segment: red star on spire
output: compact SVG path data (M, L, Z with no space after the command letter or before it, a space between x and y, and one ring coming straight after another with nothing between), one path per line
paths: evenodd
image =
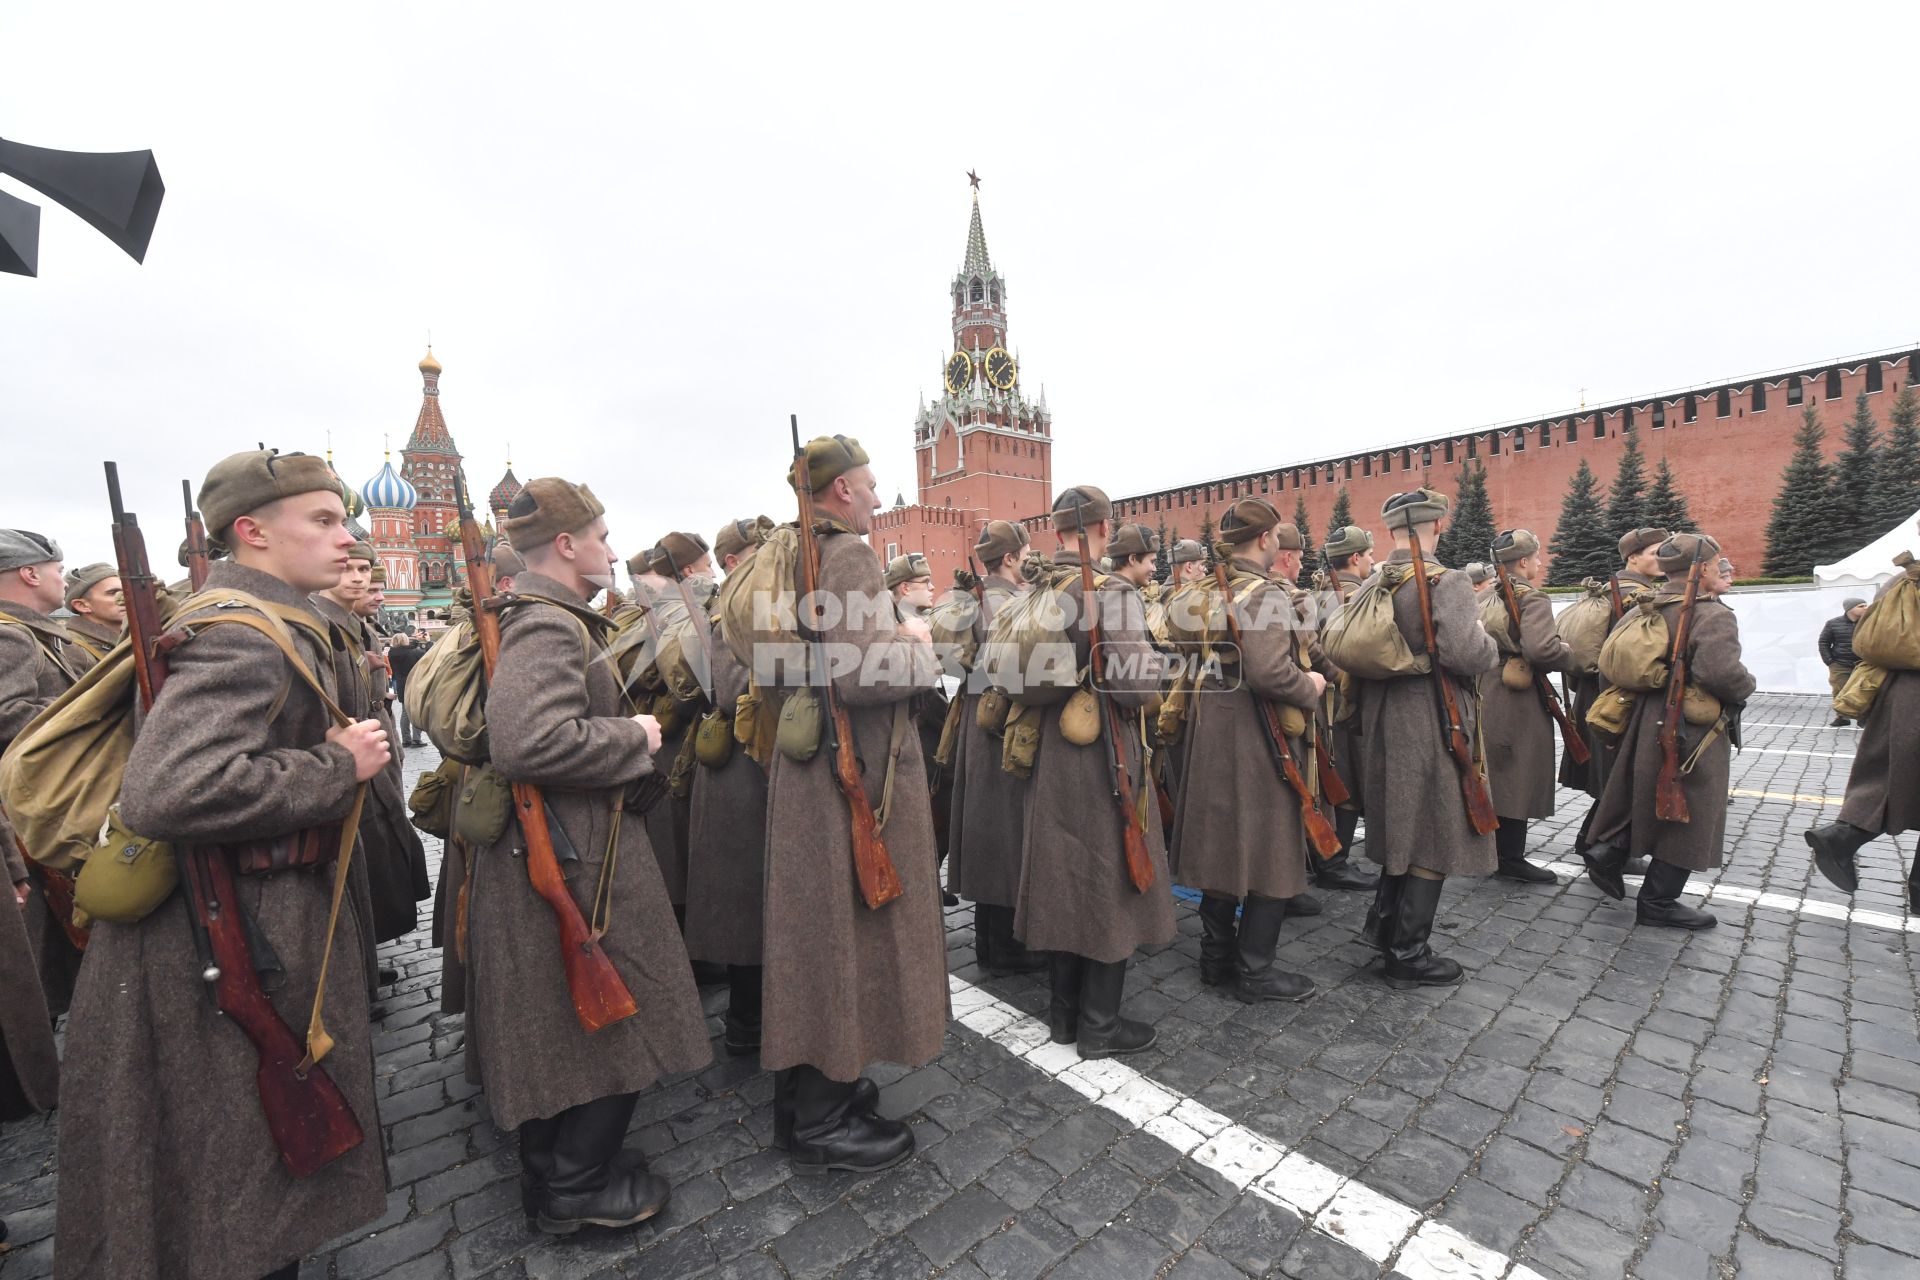
M977 191L979 189L981 180L975 171L970 169L967 174L970 183L973 190Z

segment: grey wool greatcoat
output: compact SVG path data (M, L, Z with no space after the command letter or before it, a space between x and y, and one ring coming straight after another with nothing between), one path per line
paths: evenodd
M323 1018L337 1044L323 1063L366 1135L362 1144L304 1180L290 1176L267 1129L256 1086L257 1055L247 1035L216 1010L201 979L183 893L178 893L136 924L95 923L68 1024L63 1072L67 1096L86 1104L64 1108L59 1139L60 1200L54 1272L60 1278L253 1280L386 1211L386 1169L374 1088L367 988L358 918L342 910L331 948ZM170 654L170 676L133 746L123 784L121 814L131 828L152 838L209 845L271 839L345 820L357 791L352 755L324 738L333 721L269 639L239 625L209 628ZM297 1039L307 1025L325 944L335 864L330 860L313 867L237 877L239 900L284 966L285 977L268 997ZM208 587L237 589L279 605L311 610L309 598L275 577L226 560L211 565ZM333 691L331 654L317 635L294 625L295 644L316 679Z
M892 807L882 835L904 892L880 908L868 908L857 885L847 804L836 784L828 741L804 764L776 751L769 775L761 1064L773 1070L809 1064L836 1081L852 1081L871 1062L923 1065L941 1052L949 1008L945 948L931 804L917 733L906 723L894 769ZM820 537L819 592L848 604L822 637L834 673L832 685L851 722L866 795L876 809L881 804L896 716L915 692L933 686L938 670L932 647L900 633L879 560L867 542L835 522Z
M1841 820L1876 834L1899 834L1920 828L1920 672L1890 670L1862 726L1840 816Z
M642 822L620 821L612 875L610 925L602 944L638 1007L638 1013L590 1035L580 1025L568 987L554 913L532 887L517 823L489 847L476 851L470 906L468 1053L476 1050L493 1120L504 1129L609 1095L639 1091L664 1075L701 1068L711 1061L711 1048L692 973ZM632 720L611 662L589 660L605 647L583 598L545 575L528 572L516 577L516 595L561 601L581 612L538 601L516 605L501 616L501 656L486 701L493 766L510 781L540 785L551 819L562 828L579 861L561 864L571 895L588 923L615 824L614 801L652 770L644 728Z
M712 963L749 966L761 964L768 776L737 742L726 764L717 770L696 762L691 800L685 940L690 957ZM712 651L715 701L728 720L729 733L737 699L748 691L748 673L715 629Z
M1568 714L1583 734L1589 751L1589 762L1585 765L1576 764L1570 757L1563 754L1559 768L1559 783L1573 789L1584 791L1597 800L1601 793L1619 744L1586 724L1586 717L1603 689L1603 681L1597 673L1576 673L1566 676L1569 694ZM1614 575L1624 607L1635 592L1654 587L1653 579L1629 570L1623 570ZM1617 624L1620 615L1616 613L1612 621Z
M1238 677L1229 683L1211 675L1191 701L1185 733L1186 746L1169 860L1173 876L1181 885L1228 897L1292 898L1306 891L1306 846L1299 801L1273 762L1266 724L1255 697L1297 708L1311 718L1319 704L1311 681L1297 660L1297 617L1287 589L1268 572L1237 556L1231 568L1233 593L1239 600L1248 574L1262 581L1238 603L1242 640ZM1288 739L1289 748L1304 778L1312 774L1304 735Z
M116 646L122 637L122 630L110 628L87 617L75 616L62 621L70 641L64 652L67 665L77 679L89 671Z
M1555 810L1555 775L1554 754L1557 726L1533 687L1514 691L1503 684L1499 667L1482 675L1479 682L1489 783L1496 812L1503 819L1524 820L1551 816ZM1521 619L1515 648L1511 625L1494 634L1503 660L1518 653L1538 674L1565 671L1571 660L1571 647L1557 632L1549 596L1515 580L1514 588Z
M1468 821L1458 768L1449 750L1431 674L1380 680L1353 679L1359 707L1359 770L1366 786L1367 856L1391 875L1401 875L1418 866L1446 875L1488 875L1497 868L1493 836L1476 834ZM1448 570L1433 580L1430 590L1438 651L1435 664L1453 687L1469 741L1478 741L1478 676L1499 664L1498 649L1479 620L1479 602L1463 572ZM1394 593L1395 621L1413 654L1426 652L1416 586L1409 575ZM1396 549L1383 566L1410 567L1410 553Z
M44 999L24 923L25 912L36 907L32 901L10 910L11 896L0 902L0 1121L10 1121L54 1108L58 1100L59 1060L52 1032L52 1019ZM0 818L0 839L5 841L13 884L25 878L25 867L17 864L18 854L4 816Z
M1168 943L1176 934L1163 831L1152 809L1151 782L1143 765L1141 713L1161 688L1159 657L1146 634L1143 602L1137 588L1111 577L1096 591L1109 696L1121 714L1123 764L1148 805L1145 838L1155 880L1144 892L1136 889L1127 871L1122 822L1110 779L1111 749L1105 736L1085 748L1069 742L1060 731L1061 704L1043 708L1040 744L1028 788L1022 877L1014 933L1029 949L1066 952L1104 963L1126 960L1138 946ZM1091 656L1081 582L1076 577L1066 586L1078 667L1085 668ZM1054 557L1057 564L1079 567L1078 550L1063 550Z
M62 624L23 605L0 600L0 753L4 751L29 722L75 683L78 675L71 660L75 651ZM45 894L43 876L37 864L28 864L30 894L22 919L48 1008L56 1015L67 1012L82 956L54 916Z
M1656 815L1656 789L1663 756L1658 737L1665 708L1664 691L1638 694L1603 794L1597 802L1590 830L1595 841L1605 841L1627 831L1632 852L1695 871L1716 868L1722 864L1732 745L1725 733L1718 734L1700 755L1691 773L1680 776L1692 820L1685 823L1660 821ZM1751 696L1757 684L1742 662L1736 614L1719 600L1697 599L1687 647L1688 682L1719 698L1731 718ZM1681 613L1684 583L1662 589L1656 597L1672 637ZM1706 726L1681 725L1678 748L1683 765L1709 730Z
M1342 675L1330 680L1329 691L1333 717L1330 738L1334 759L1342 781L1346 783L1352 798L1346 808L1365 812L1357 706L1353 697L1339 687L1351 684L1351 678ZM1344 571L1337 571L1333 579L1339 602L1343 604L1363 585L1364 579ZM1321 620L1323 627L1327 620L1324 616Z
M973 902L1006 907L1014 906L1018 896L1024 839L1024 797L1029 783L1001 768L1002 738L977 725L980 691L962 693L958 741L954 752L947 877L949 890ZM994 613L1019 594L1012 585L997 577L983 579L981 607L976 613L972 629L976 646L983 644Z

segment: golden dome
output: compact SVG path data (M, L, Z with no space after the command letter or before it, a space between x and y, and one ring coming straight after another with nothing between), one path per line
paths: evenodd
M442 366L433 355L430 348L418 367L421 372L437 374L442 371Z

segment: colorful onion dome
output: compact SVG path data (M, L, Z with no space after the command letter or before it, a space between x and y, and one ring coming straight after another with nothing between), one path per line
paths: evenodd
M419 501L418 490L394 469L389 455L380 472L362 487L361 494L369 508L412 509Z

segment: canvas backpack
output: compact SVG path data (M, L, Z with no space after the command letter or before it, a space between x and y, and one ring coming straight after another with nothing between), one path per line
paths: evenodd
M487 764L492 756L487 732L485 667L477 629L469 616L445 632L416 664L408 678L405 704L410 721L425 732L442 757L475 766ZM604 623L598 615L543 597L513 595L505 598L502 610L534 600L555 605L573 616L580 625L584 661L592 659L593 642L583 615Z
M1860 660L1889 670L1920 670L1920 564L1916 564L1910 553L1902 552L1893 562L1904 571L1872 603L1855 628L1852 643L1853 650Z
M1599 674L1608 684L1627 692L1651 692L1665 687L1668 679L1671 638L1666 621L1650 592L1635 598L1633 607L1608 635L1599 652L1597 664Z
M1231 644L1232 636L1218 583L1210 576L1181 586L1163 597L1159 638L1164 648L1188 654L1214 654ZM1229 574L1233 606L1240 609L1266 580L1252 574L1233 574Z
M1084 671L1078 666L1076 646L1068 625L1077 619L1079 606L1071 601L1067 590L1081 579L1078 566L1056 564L1040 553L1030 553L1021 570L1033 587L1001 607L994 617L979 655L978 667L990 685L1021 706L1040 707L1062 702L1083 683ZM1107 579L1106 575L1094 574L1096 591Z
M1331 617L1321 633L1322 648L1328 660L1344 672L1363 679L1382 680L1429 673L1433 668L1430 654L1414 655L1395 619L1394 594L1413 579L1411 565L1391 564L1380 567ZM1447 570L1437 565L1427 565L1428 581L1436 581Z
M719 590L718 607L722 635L736 659L751 672L755 670L754 656L759 645L781 646L779 651L798 654L806 644L797 627L797 572L800 546L798 526L790 524L777 527L748 559L729 573Z
M1583 592L1580 598L1557 615L1556 628L1571 650L1570 670L1577 674L1592 675L1598 671L1599 652L1614 622L1611 591L1605 580L1589 578L1582 583Z

